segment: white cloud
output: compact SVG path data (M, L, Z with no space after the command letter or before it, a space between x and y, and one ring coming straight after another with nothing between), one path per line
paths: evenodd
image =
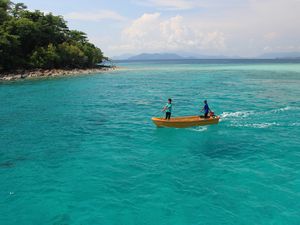
M196 6L195 2L191 1L181 0L150 0L147 2L152 5L158 7L164 8L170 10L183 10L190 9Z
M300 31L299 27L300 15L300 0L247 0L243 1L237 0L229 0L225 2L220 0L173 0L144 0L152 10L158 11L161 13L146 13L132 21L128 20L121 24L120 29L113 38L104 45L99 41L99 47L104 46L104 52L113 55L124 53L157 52L162 52L191 53L225 55L238 55L247 57L251 57L259 55L265 52L294 51L300 51ZM180 9L194 9L190 11L180 12ZM163 11L167 9L172 9L177 11ZM141 0L138 4L142 4Z
M100 11L88 12L72 12L65 15L64 16L68 21L68 19L71 20L90 21L98 22L100 21L107 20L124 21L126 18L117 13L117 12L109 10L98 10Z
M198 26L201 22L201 26L220 31L225 34L227 50L221 54L227 54L246 56L256 56L260 54L264 51L286 51L294 49L295 52L300 43L300 32L299 28L300 14L300 0L248 0L243 7L231 7L217 8L219 7L213 8L205 13L199 14L194 17L190 17L189 20L192 26Z
M168 0L130 0L133 2L137 4L145 6L152 7L162 10L187 10L201 8L206 8L206 9L211 8L222 7L220 8L231 7L237 7L244 4L245 1L235 0L228 0L224 1L216 0Z
M156 22L158 22L160 15L159 13L148 14L146 13L139 18L133 21L129 27L124 29L123 31L123 35L127 38L132 39L141 38L145 36L156 29Z
M134 2L136 4L148 7L153 7L157 8L161 10L183 10L190 9L194 6L193 5L189 0L150 0L132 0L132 2Z
M149 52L180 51L191 51L225 49L225 38L223 33L215 30L207 31L202 31L200 27L192 27L185 21L183 17L178 15L173 17L164 18L158 13L153 13L151 14L144 14L140 17L132 22L129 27L125 28L122 33L122 44L113 47L112 50L117 49L120 51L138 52L145 51Z
M160 31L162 35L163 39L166 43L166 46L170 49L193 49L197 50L206 49L221 49L225 48L225 40L224 36L222 32L214 31L202 31L200 27L192 27L185 23L182 16L175 16L160 23Z
M264 39L268 40L272 40L277 38L279 36L278 33L274 32L270 32L266 33L263 35Z

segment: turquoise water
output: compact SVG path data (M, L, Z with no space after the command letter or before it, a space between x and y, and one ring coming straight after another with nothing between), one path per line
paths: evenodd
M298 225L300 221L300 121L300 63L274 61L198 61L193 60L141 63L120 63L123 69L118 71L93 75L0 83L0 224L6 225L21 224L47 224L51 225L82 224L134 224L138 225L179 224L195 225L200 224L249 224ZM155 128L150 120L151 116L161 116L159 110L169 97L173 97L173 115L197 115L203 100L207 99L212 109L221 116L220 124L213 126L182 129Z

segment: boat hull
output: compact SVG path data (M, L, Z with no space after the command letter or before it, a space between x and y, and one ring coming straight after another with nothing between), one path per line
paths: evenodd
M157 118L153 117L152 120L154 124L158 127L167 127L180 128L184 128L198 126L203 126L215 124L218 124L220 117L218 116L211 117L209 118L205 118L198 116L188 116L186 117L174 117L169 120L167 120L163 118Z

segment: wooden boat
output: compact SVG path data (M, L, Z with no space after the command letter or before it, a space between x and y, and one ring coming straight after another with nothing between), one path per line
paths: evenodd
M174 117L169 120L167 120L164 118L159 118L153 117L152 120L154 124L158 127L166 127L183 128L197 126L202 126L216 124L219 122L220 117L218 116L212 116L208 118L205 118L201 116L187 116L183 117Z

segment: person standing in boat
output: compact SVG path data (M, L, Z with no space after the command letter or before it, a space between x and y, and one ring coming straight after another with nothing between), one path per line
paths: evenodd
M170 119L172 110L172 98L171 100L169 97L168 102L164 107L162 111L165 112L166 112L165 120L166 119Z
M204 104L205 104L202 110L200 111L203 112L204 110L204 118L208 118L208 115L211 110L210 109L208 105L207 100L204 100Z

